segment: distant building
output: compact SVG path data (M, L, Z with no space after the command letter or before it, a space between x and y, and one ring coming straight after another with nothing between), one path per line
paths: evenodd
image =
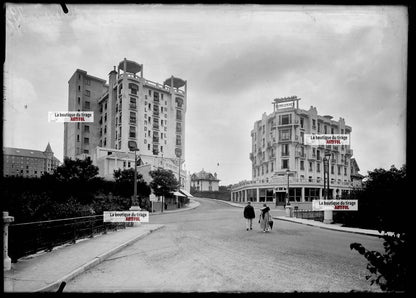
M60 162L54 155L54 154L49 143L44 151L18 148L4 147L3 150L3 176L7 177L10 176L35 177L41 177L42 174L47 173L51 173L59 166Z
M202 169L200 172L192 174L191 177L191 187L195 189L197 191L219 191L219 179L217 179L217 174L215 173L213 174L206 172Z
M363 180L364 176L358 173L360 170L356 161L355 158L351 158L351 175L350 173L351 180L353 184L353 188L362 188L363 186Z

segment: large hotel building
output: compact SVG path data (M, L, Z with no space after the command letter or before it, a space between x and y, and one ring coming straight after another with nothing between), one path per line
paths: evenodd
M287 189L289 189L289 203L306 208L311 207L312 199L319 199L324 197L324 165L323 160L326 154L329 159L329 183L330 187L329 198L339 198L348 193L356 186L351 177L360 177L357 171L358 167L354 158L352 158L353 152L349 145L305 145L304 139L306 134L345 134L350 136L352 128L346 124L344 119L334 120L332 116L326 115L318 115L317 109L311 106L309 110L299 109L299 98L293 97L273 100L274 112L268 115L264 113L261 120L256 121L251 132L252 146L252 151L249 155L252 165L252 180L241 182L232 186L231 200L238 202L246 202L250 200L254 202L267 202L277 205L285 205Z
M138 170L140 172L141 168L152 169L160 166L171 169L177 177L180 171L182 185L186 177L185 171L180 170L180 165L184 162L185 120L187 101L187 81L171 76L161 84L143 78L143 65L130 60L124 59L119 65L109 72L107 85L106 80L89 75L86 71L77 69L69 80L68 111L94 111L94 121L90 123L64 123L64 157L75 158L83 158L91 155L94 164L98 165L100 176L112 180L114 170L130 168L134 168L135 153L131 148L138 148L137 155L140 159Z

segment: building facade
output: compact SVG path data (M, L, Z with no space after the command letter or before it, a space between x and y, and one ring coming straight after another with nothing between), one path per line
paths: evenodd
M205 172L203 168L200 172L192 174L191 177L191 186L194 190L199 191L219 191L219 179L217 179L217 175L216 173L212 174L208 172Z
M311 106L309 110L299 109L299 98L294 96L289 98L275 99L273 103L274 107L273 113L268 115L264 113L261 120L256 121L251 132L252 144L252 150L249 156L252 163L252 181L244 181L232 186L231 201L244 202L251 200L257 202L268 202L278 205L284 205L287 191L289 196L289 202L301 205L310 206L313 199L319 199L324 197L324 158L326 154L329 158L329 181L330 187L329 198L338 198L352 191L351 166L351 159L353 152L349 145L326 145L318 146L305 144L305 134L345 134L350 136L352 128L346 124L344 119L334 120L332 116L326 115L322 116L318 114L316 107Z
M40 178L45 173L52 173L60 165L60 161L55 157L53 152L49 143L44 151L18 148L4 147L3 150L3 175L6 177L10 176L33 177Z
M130 60L124 59L119 65L109 72L108 83L103 79L88 75L86 71L77 69L68 82L68 111L94 111L94 123L64 123L64 157L77 158L91 156L93 161L100 169L101 176L111 179L113 170L121 167L124 162L133 164L134 154L131 148L137 148L137 155L151 164L160 159L170 160L174 163L182 165L184 161L185 127L185 118L187 102L187 81L171 76L161 84L145 79L143 75L143 65ZM181 175L181 179L185 179L186 175ZM125 156L119 159L115 156Z

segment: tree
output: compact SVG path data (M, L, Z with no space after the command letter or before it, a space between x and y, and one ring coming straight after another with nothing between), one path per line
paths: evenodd
M75 181L73 180L84 182L89 182L96 179L99 172L98 167L93 165L90 156L85 159L81 160L79 159L73 160L69 158L65 158L63 164L55 169L53 174L54 178L60 181L64 182Z
M82 204L88 204L93 201L95 192L102 186L103 178L98 177L99 170L98 167L93 165L91 159L88 157L82 160L79 159L73 160L69 158L65 158L63 164L55 169L52 175L45 174L41 178L42 183L46 183L50 184L51 194L57 201L66 201L69 197L73 197Z
M368 174L369 179L364 190L360 195L359 206L361 206L360 200L370 202L374 214L373 219L377 224L379 232L384 232L383 236L385 253L381 254L380 252L367 250L364 246L359 243L352 243L349 248L356 250L368 260L367 268L371 273L365 277L373 284L377 284L384 291L404 291L407 287L407 276L410 257L409 253L410 251L408 239L406 216L402 213L400 217L393 217L391 207L395 200L405 199L407 187L406 165L399 170L393 165L389 171L382 169L376 169ZM397 211L405 212L405 210L399 210L400 206L397 203Z
M159 169L152 171L149 172L149 173L153 180L150 184L151 189L152 187L153 193L157 196L168 196L174 191L178 188L179 183L178 181L171 170L167 170L160 168Z
M125 169L123 170L119 169L114 171L113 176L116 182L115 193L123 197L131 197L134 193L134 169ZM149 185L145 182L141 174L137 173L137 195L141 197L148 197L151 192Z

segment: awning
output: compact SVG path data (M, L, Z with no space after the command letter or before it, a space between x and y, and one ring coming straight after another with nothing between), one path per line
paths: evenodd
M184 194L185 196L189 197L193 197L191 194L184 190L180 189L180 192Z
M184 197L186 196L181 193L176 191L172 193L174 194L172 195Z

